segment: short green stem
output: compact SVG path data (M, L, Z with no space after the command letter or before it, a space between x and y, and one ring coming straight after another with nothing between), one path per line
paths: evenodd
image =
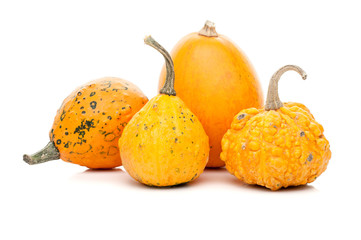
M57 160L60 158L60 154L58 150L52 141L50 141L43 149L35 153L30 155L24 154L23 156L23 160L30 165L32 165L47 162L53 160Z

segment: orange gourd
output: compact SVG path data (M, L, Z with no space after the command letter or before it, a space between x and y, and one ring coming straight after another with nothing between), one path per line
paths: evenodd
M245 55L233 42L223 35L218 34L215 30L214 24L207 21L203 29L197 33L191 33L180 40L173 49L171 53L174 63L174 68L176 81L175 88L178 95L192 111L197 115L209 137L210 145L210 152L209 161L206 167L219 167L224 166L224 162L220 160L219 156L221 151L221 140L231 123L232 117L242 109L253 107L260 108L263 104L263 97L261 88L255 72L250 62ZM159 89L164 83L166 72L164 66L160 76L159 85Z
M282 68L274 74L270 82L268 92L265 108L260 109L252 108L243 110L234 117L231 127L224 136L222 140L222 148L221 159L225 162L227 170L241 180L249 184L255 184L267 187L272 190L277 190L283 187L303 185L312 182L325 171L331 156L330 145L323 133L323 127L315 119L308 109L303 104L297 103L282 103L278 96L278 82L282 74L289 70L297 71L306 80L306 73L300 68L293 65L289 65Z
M63 102L55 117L53 125L50 133L50 141L46 147L33 155L24 155L24 161L30 164L36 164L59 159L91 168L113 168L122 165L118 145L119 138L125 126L136 112L144 106L148 100L138 87L128 81L118 78L107 77L90 82L78 88L69 95Z
M131 177L142 183L147 185L160 187L177 185L191 181L199 177L206 165L208 159L209 149L208 138L200 122L194 114L189 110L181 99L177 97L174 88L174 77L173 62L167 51L152 38L150 36L145 39L145 43L151 46L160 52L165 57L167 72L167 78L163 88L160 90L160 94L153 98L138 112L134 116L125 128L123 133L119 141L120 152L124 167Z

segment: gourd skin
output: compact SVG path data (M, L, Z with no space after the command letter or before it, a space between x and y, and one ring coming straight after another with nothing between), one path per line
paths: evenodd
M90 82L80 87L71 93L63 102L55 118L50 134L50 138L53 142L60 153L60 158L65 161L77 164L91 168L112 168L123 165L119 154L118 141L121 134L125 126L136 112L144 106L148 100L146 96L132 83L118 78L107 77Z
M263 97L262 90L253 67L243 52L225 36L211 37L202 36L197 33L191 33L179 41L172 51L171 55L174 62L174 68L176 81L175 88L177 94L200 120L209 138L210 144L210 155L207 167L219 167L224 166L224 162L220 160L221 144L221 140L231 123L233 116L243 109L252 107L261 108L263 105ZM160 76L159 84L159 88L163 85L166 73L164 66Z
M266 111L263 109L250 108L242 111L234 117L231 127L224 136L222 140L222 148L221 159L226 162L226 166L227 170L241 180L249 184L256 184L264 186L272 190L277 190L282 187L302 185L312 182L325 171L331 155L330 147L329 143L323 134L323 126L316 122L309 110L303 105L299 103L284 103L284 106L277 110Z
M124 167L131 176L138 181L144 184L152 186L170 186L188 182L198 178L203 171L207 163L209 148L208 138L201 124L195 115L186 107L184 103L179 97L159 94L148 102L140 111L136 113L125 128L121 138L119 139L120 152Z

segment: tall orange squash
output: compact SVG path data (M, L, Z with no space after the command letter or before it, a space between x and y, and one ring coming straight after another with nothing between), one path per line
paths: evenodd
M260 84L254 69L247 57L231 40L215 31L214 23L207 21L204 27L197 33L192 33L182 38L172 50L171 55L174 62L174 66L175 76L177 80L175 87L177 94L200 120L209 138L210 144L210 153L207 167L220 167L224 166L224 162L220 160L221 146L221 139L231 124L233 118L240 110L252 107L259 108L263 107L263 96ZM163 67L160 77L159 84L159 90L164 84L166 73L165 67Z

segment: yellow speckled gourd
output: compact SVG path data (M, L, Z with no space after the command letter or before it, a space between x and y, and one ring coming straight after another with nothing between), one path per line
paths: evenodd
M144 184L152 186L169 186L176 185L188 182L198 178L203 171L208 161L209 149L208 137L197 117L187 108L182 100L176 96L174 88L174 69L172 60L167 51L152 38L149 36L145 38L145 43L151 46L157 50L164 56L166 61L167 75L164 87L160 90L160 94L152 99L138 112L134 116L125 128L119 142L120 153L123 165L127 172L136 180Z
M276 72L272 77L269 86L266 104L264 109L251 108L243 110L234 117L231 127L224 136L222 140L222 148L221 159L225 162L227 170L241 180L249 184L255 184L264 186L272 190L277 190L283 187L302 185L312 182L322 173L326 170L331 154L329 143L323 134L323 127L315 121L314 117L304 105L299 103L282 103L278 96L278 82L282 74L289 70L293 70L297 72L306 80L306 74L302 69L293 65L287 65Z

